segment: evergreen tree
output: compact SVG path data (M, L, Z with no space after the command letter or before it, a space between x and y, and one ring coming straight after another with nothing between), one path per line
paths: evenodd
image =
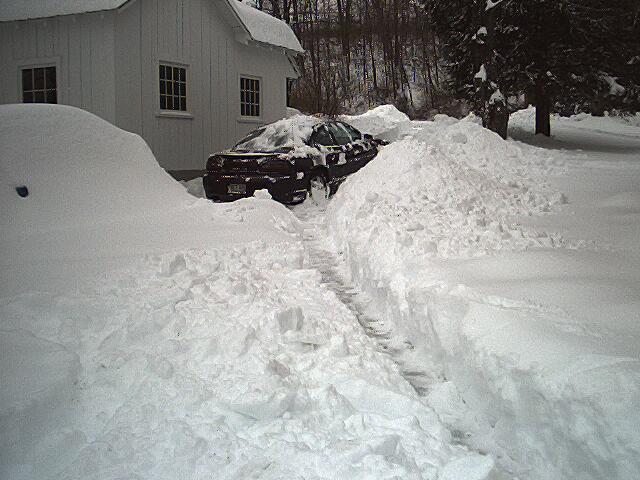
M596 113L617 104L630 107L637 103L637 94L640 83L640 58L635 59L640 46L639 23L640 9L637 0L498 0L423 0L435 24L448 64L452 87L471 101L477 111L482 115L485 125L503 135L500 122L493 124L492 119L504 98L526 95L536 108L536 133L550 135L550 114L553 108L563 111L592 111Z

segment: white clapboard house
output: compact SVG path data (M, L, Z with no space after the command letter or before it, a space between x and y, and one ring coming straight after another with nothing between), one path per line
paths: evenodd
M250 130L285 116L289 81L297 76L294 57L304 51L288 24L235 0L0 0L0 103L49 102L77 106L93 113L126 130L140 134L151 147L162 167L179 175L203 169L209 153L229 146Z

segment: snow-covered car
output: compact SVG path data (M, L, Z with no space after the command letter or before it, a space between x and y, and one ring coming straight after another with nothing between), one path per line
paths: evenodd
M384 142L361 132L345 122L302 115L278 121L254 130L229 150L211 155L208 160L203 183L207 198L215 200L228 201L253 195L256 190L267 189L274 199L284 203L294 204L304 201L309 193L315 199L327 198L344 178L360 169L377 155L379 146Z

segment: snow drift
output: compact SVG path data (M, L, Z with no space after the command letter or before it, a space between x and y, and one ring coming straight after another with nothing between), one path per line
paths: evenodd
M491 478L495 463L491 456L472 452L455 442L434 412L401 376L395 364L365 335L352 312L319 282L320 272L304 269L299 223L285 207L269 199L247 199L224 205L197 199L160 169L144 142L79 109L54 106L0 106L3 179L0 300L0 477L13 479L247 479L368 479L390 478L454 480ZM14 190L23 182L33 193L22 199Z
M640 290L628 286L640 284L640 278L628 255L586 251L592 242L569 237L523 222L563 210L567 197L547 186L546 179L568 167L568 152L539 149L511 141L506 142L469 119L459 121L439 115L436 121L402 126L391 133L403 139L384 148L377 158L342 185L328 211L328 221L338 246L344 253L352 277L371 298L370 309L381 319L380 332L394 335L398 359L405 370L427 371L431 379L423 385L430 403L465 443L478 450L492 452L507 472L524 479L632 479L640 473L640 369L637 327L633 327L640 303ZM379 125L378 116L369 114L350 121L366 131L370 116Z

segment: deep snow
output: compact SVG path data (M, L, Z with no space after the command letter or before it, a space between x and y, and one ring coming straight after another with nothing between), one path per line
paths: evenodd
M505 142L468 119L460 121L440 116L434 123L416 123L373 112L351 121L360 128L384 126L380 134L399 139L360 172L346 181L329 207L328 221L338 249L344 255L352 281L373 299L370 308L385 320L384 328L396 337L395 345L411 345L396 352L397 362L422 372L428 401L447 424L475 449L492 453L503 468L522 479L632 479L640 476L640 268L638 196L640 192L640 130L611 118L553 119L551 140L533 138L531 109L512 117L512 135L522 141Z
M436 414L402 376L397 365L362 330L353 312L321 280L321 274L306 262L302 240L303 226L285 207L267 198L252 198L229 204L214 204L196 198L162 171L142 140L71 106L0 106L0 166L3 171L0 308L0 478L17 479L189 478L338 479L420 478L450 480L495 478L493 456L470 451L452 436ZM31 196L20 199L14 188L21 184L29 185Z

